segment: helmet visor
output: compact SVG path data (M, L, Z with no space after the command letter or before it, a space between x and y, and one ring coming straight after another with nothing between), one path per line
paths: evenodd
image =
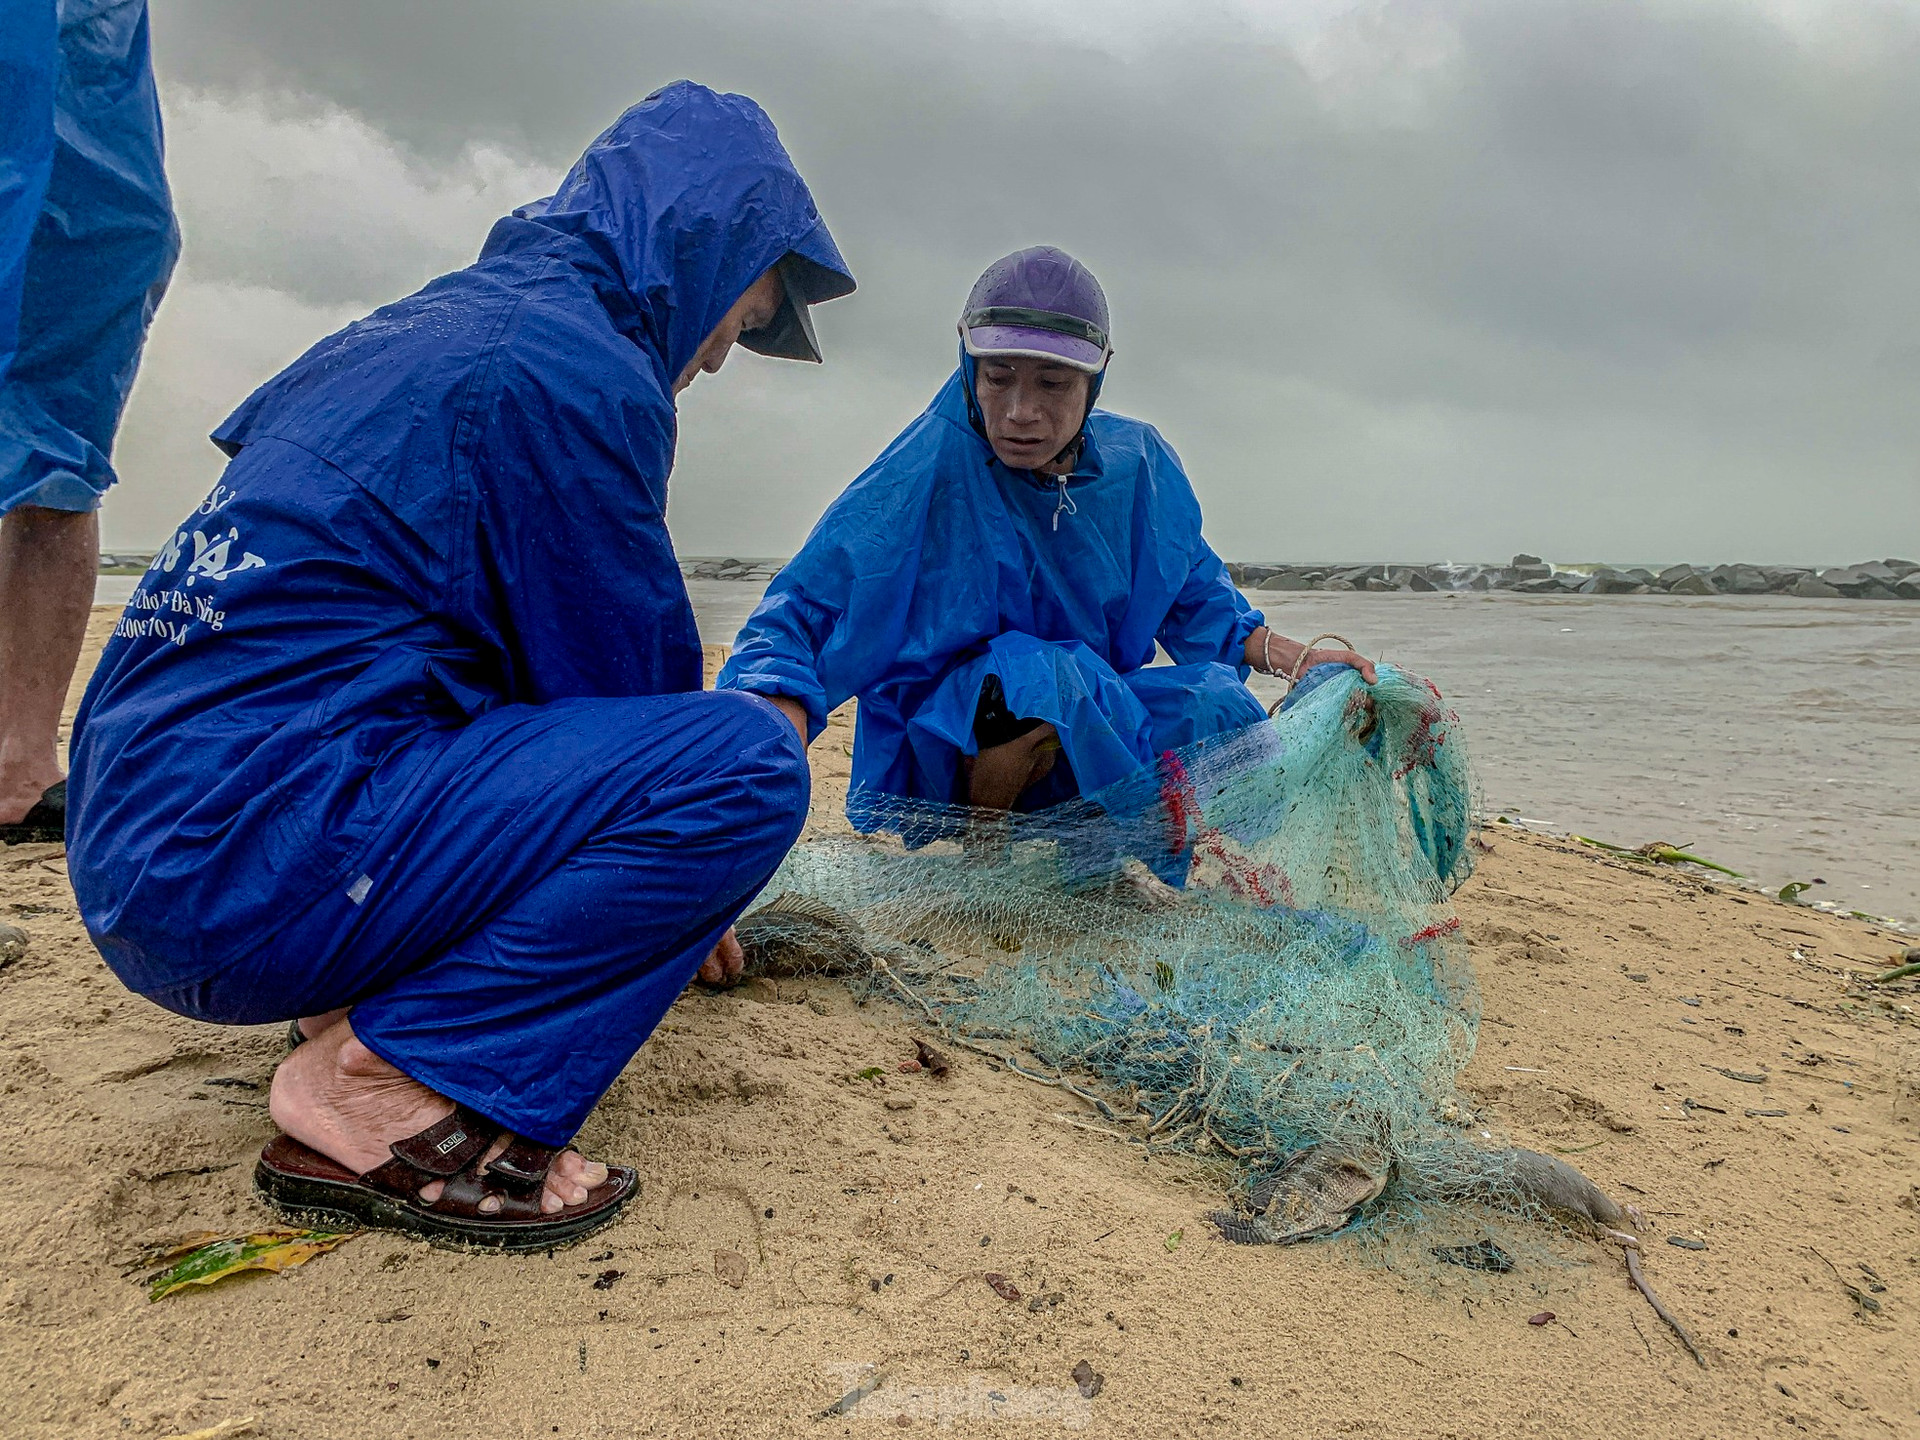
M1105 332L1089 321L1056 312L1009 306L993 306L967 312L961 326L966 351L977 358L997 356L1019 356L1057 362L1088 373L1103 371L1111 353Z

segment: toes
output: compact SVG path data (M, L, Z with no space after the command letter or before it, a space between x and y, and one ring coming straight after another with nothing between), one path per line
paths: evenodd
M606 1181L609 1172L605 1164L586 1160L576 1152L569 1150L556 1157L548 1173L540 1204L543 1214L553 1214L569 1206L584 1204L589 1198L592 1190Z
M576 1151L566 1151L556 1161L549 1176L590 1189L606 1182L609 1171L605 1164L587 1160Z

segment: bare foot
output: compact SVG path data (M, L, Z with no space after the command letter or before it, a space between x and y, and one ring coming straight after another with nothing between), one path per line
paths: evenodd
M0 824L19 824L41 799L45 791L62 778L57 769L49 770L44 767L23 770L16 775L7 774L5 766L0 766Z
M283 1132L360 1175L389 1160L391 1143L423 1131L452 1112L453 1102L415 1081L373 1053L354 1036L350 1019L342 1019L293 1051L275 1072L270 1093L270 1116ZM605 1182L608 1168L569 1149L556 1157L548 1173L540 1208L549 1214L585 1201L591 1189ZM445 1187L437 1180L418 1192L422 1203L431 1204ZM504 1202L495 1195L480 1202L481 1213L495 1213ZM498 1141L488 1157L505 1147Z

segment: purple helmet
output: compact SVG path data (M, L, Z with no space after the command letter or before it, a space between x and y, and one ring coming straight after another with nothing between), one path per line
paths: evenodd
M1013 253L992 264L974 285L966 304L960 325L965 351L974 357L1021 356L1055 361L1095 375L1103 371L1112 354L1108 332L1108 307L1099 283L1087 268L1063 251L1052 246L1035 246Z

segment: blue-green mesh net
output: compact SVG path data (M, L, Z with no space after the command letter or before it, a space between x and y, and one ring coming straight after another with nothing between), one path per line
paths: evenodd
M857 970L942 1034L1080 1095L1106 1125L1139 1142L1240 1161L1249 1184L1314 1146L1380 1158L1404 1195L1484 1194L1487 1166L1461 1136L1455 1082L1473 1049L1479 1008L1451 895L1471 869L1472 790L1459 721L1429 682L1385 664L1371 687L1346 668L1313 672L1274 719L1167 755L1139 780L1038 814L1006 816L866 796L865 815L892 833L815 838L796 849L766 891L767 904L746 923L757 964L784 974ZM909 849L898 836L958 836Z

